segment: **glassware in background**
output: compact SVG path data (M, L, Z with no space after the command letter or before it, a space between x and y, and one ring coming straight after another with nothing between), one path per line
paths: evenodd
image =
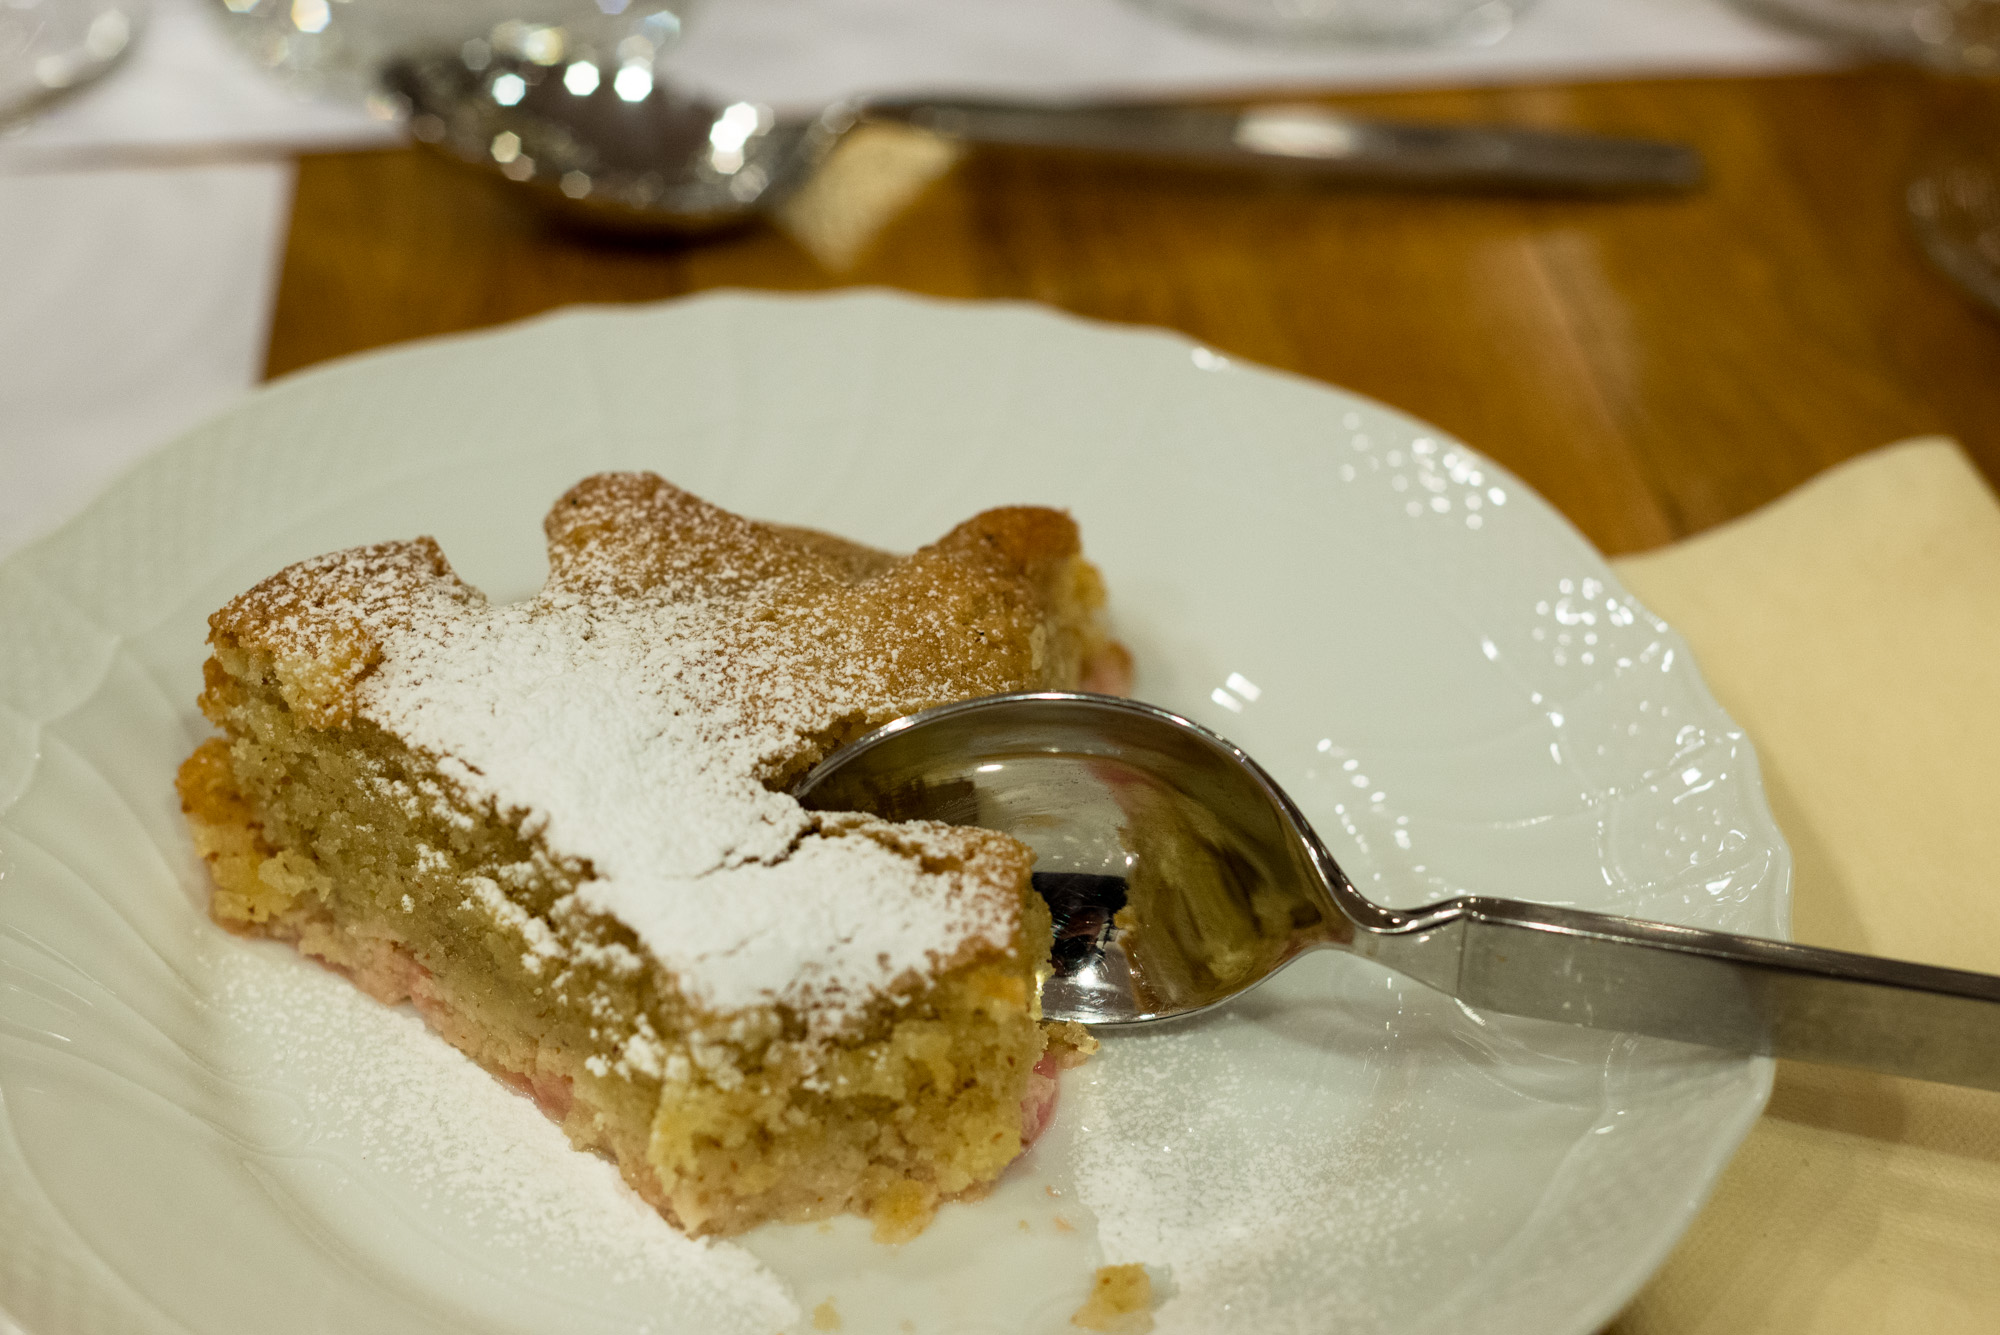
M0 127L25 118L51 102L83 88L110 71L124 58L139 36L149 0L0 0Z
M1983 87L1962 89L1965 96L1954 101L1953 111L1923 147L1906 191L1906 204L1917 239L1933 264L1976 298L2000 315L2000 77L1979 80ZM1988 0L1989 14L2000 21L2000 0Z
M1384 46L1486 45L1502 40L1535 0L1131 0L1136 5L1191 26L1224 35L1277 44L1321 43Z
M1871 51L1955 71L2000 71L2000 9L1990 0L1735 0L1740 8L1788 26L1825 36Z
M655 61L677 41L689 0L216 0L230 36L259 63L302 92L365 99L385 116L396 110L379 90L379 73L395 57L463 50L469 63L477 63L481 48L552 67L582 62L615 78L652 80Z
M1745 10L1846 42L1868 52L1917 62L1955 77L1959 85L1919 153L1904 199L1918 241L1933 264L1973 296L2000 313L2000 0L1737 0Z

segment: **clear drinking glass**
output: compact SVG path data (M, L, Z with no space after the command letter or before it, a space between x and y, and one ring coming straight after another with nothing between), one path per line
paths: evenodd
M1991 0L1736 0L1740 8L1784 24L1859 45L1879 53L1903 57L1948 70L2000 70L2000 11Z
M1534 0L1131 0L1135 4L1188 25L1231 36L1272 43L1320 43L1388 46L1485 45L1503 39Z
M1995 312L2000 314L2000 79L1991 79L1975 95L1955 100L1953 114L1937 127L1922 149L1906 192L1906 204L1917 239L1934 265ZM2000 15L2000 2L1990 7Z
M1948 109L1930 129L1904 198L1918 240L1934 265L1976 298L2000 313L2000 0L1738 0L1744 9L1858 44L1865 49L1918 62L1954 76L1955 85L1942 100Z
M125 57L139 35L149 0L0 0L0 125L10 124L102 77Z
M252 58L300 91L374 99L383 66L398 56L466 49L476 62L479 45L552 66L581 58L610 69L652 64L678 39L687 0L217 0L230 35Z

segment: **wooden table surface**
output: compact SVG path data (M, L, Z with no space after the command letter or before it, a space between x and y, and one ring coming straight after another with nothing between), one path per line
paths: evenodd
M319 155L303 160L267 360L270 374L401 340L497 324L568 303L653 300L720 286L802 291L865 283L960 298L1028 298L1097 319L1171 326L1227 353L1346 386L1415 413L1499 459L1555 503L1608 554L1648 548L1746 512L1841 459L1914 433L1954 433L1991 478L2000 479L2000 325L1927 268L1903 221L1901 182L1932 128L1998 91L1881 68L1812 77L1619 83L1341 97L1330 103L1366 112L1445 119L1501 118L1546 126L1683 138L1707 154L1711 182L1693 195L1603 201L1449 197L1273 186L1021 152L975 153L930 187L845 272L831 273L786 234L769 226L701 244L639 245L581 238L553 226L468 171L415 150Z

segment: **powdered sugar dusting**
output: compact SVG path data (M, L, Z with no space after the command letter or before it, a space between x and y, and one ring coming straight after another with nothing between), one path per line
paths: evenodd
M758 771L799 740L783 724L749 727L736 673L749 671L712 634L728 615L720 608L662 604L616 606L557 594L499 608L464 606L428 593L411 605L412 623L385 636L383 662L359 692L361 713L436 758L463 791L542 818L546 842L562 853L588 858L601 881L684 882L732 866L778 859L810 830L812 818L795 803L761 784Z
M359 691L360 713L433 757L467 796L522 815L556 854L588 859L591 875L577 892L581 903L627 923L693 999L716 1011L783 1002L835 1027L851 1004L880 994L906 974L925 973L975 941L1005 949L1015 923L1006 903L966 893L962 874L926 874L918 863L867 838L828 833L791 798L767 788L758 776L803 747L816 719L864 711L873 702L796 679L767 631L743 630L741 605L624 603L610 616L601 602L558 594L499 608L419 601L410 624L387 635L383 663ZM772 699L802 701L813 709L768 708Z
M225 608L214 621L218 653L261 647L289 706L322 726L374 723L429 760L450 789L430 799L441 812L483 808L534 840L578 882L573 906L622 920L696 1005L714 1013L785 1004L821 1036L842 1029L865 1003L980 949L1009 950L1018 929L1018 877L993 859L992 837L968 833L918 849L915 832L830 824L774 789L846 735L943 701L1044 685L1078 669L1074 643L1052 650L1029 565L1074 557L1075 525L1051 510L989 511L911 558L897 558L822 536L756 524L709 505L647 474L589 478L560 501L548 519L552 578L536 598L496 607L458 579L429 539L356 549L295 565ZM529 933L535 972L552 943Z
M736 1245L690 1239L666 1223L623 1183L611 1163L576 1151L532 1103L467 1062L407 1009L383 1007L339 979L286 957L236 948L220 955L211 1001L221 1021L242 1034L238 1050L269 1053L260 1074L300 1101L308 1154L337 1161L377 1182L379 1190L413 1199L420 1215L434 1216L453 1238L477 1240L492 1265L524 1260L606 1286L604 1300L648 1313L635 1331L766 1335L797 1320L797 1309L782 1283Z

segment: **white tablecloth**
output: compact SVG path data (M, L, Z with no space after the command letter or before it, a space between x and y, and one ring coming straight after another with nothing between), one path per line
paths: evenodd
M1311 46L1289 49L1240 43L1192 32L1122 0L710 0L712 7L697 12L674 63L682 78L729 94L792 109L818 107L849 93L951 91L1006 95L1143 97L1254 89L1377 88L1686 74L1734 74L1812 67L1830 59L1824 46L1751 21L1719 0L1539 0L1507 38L1493 46L1400 51Z
M259 378L292 175L288 161L0 175L0 343L0 556L65 519L138 455L231 401Z

